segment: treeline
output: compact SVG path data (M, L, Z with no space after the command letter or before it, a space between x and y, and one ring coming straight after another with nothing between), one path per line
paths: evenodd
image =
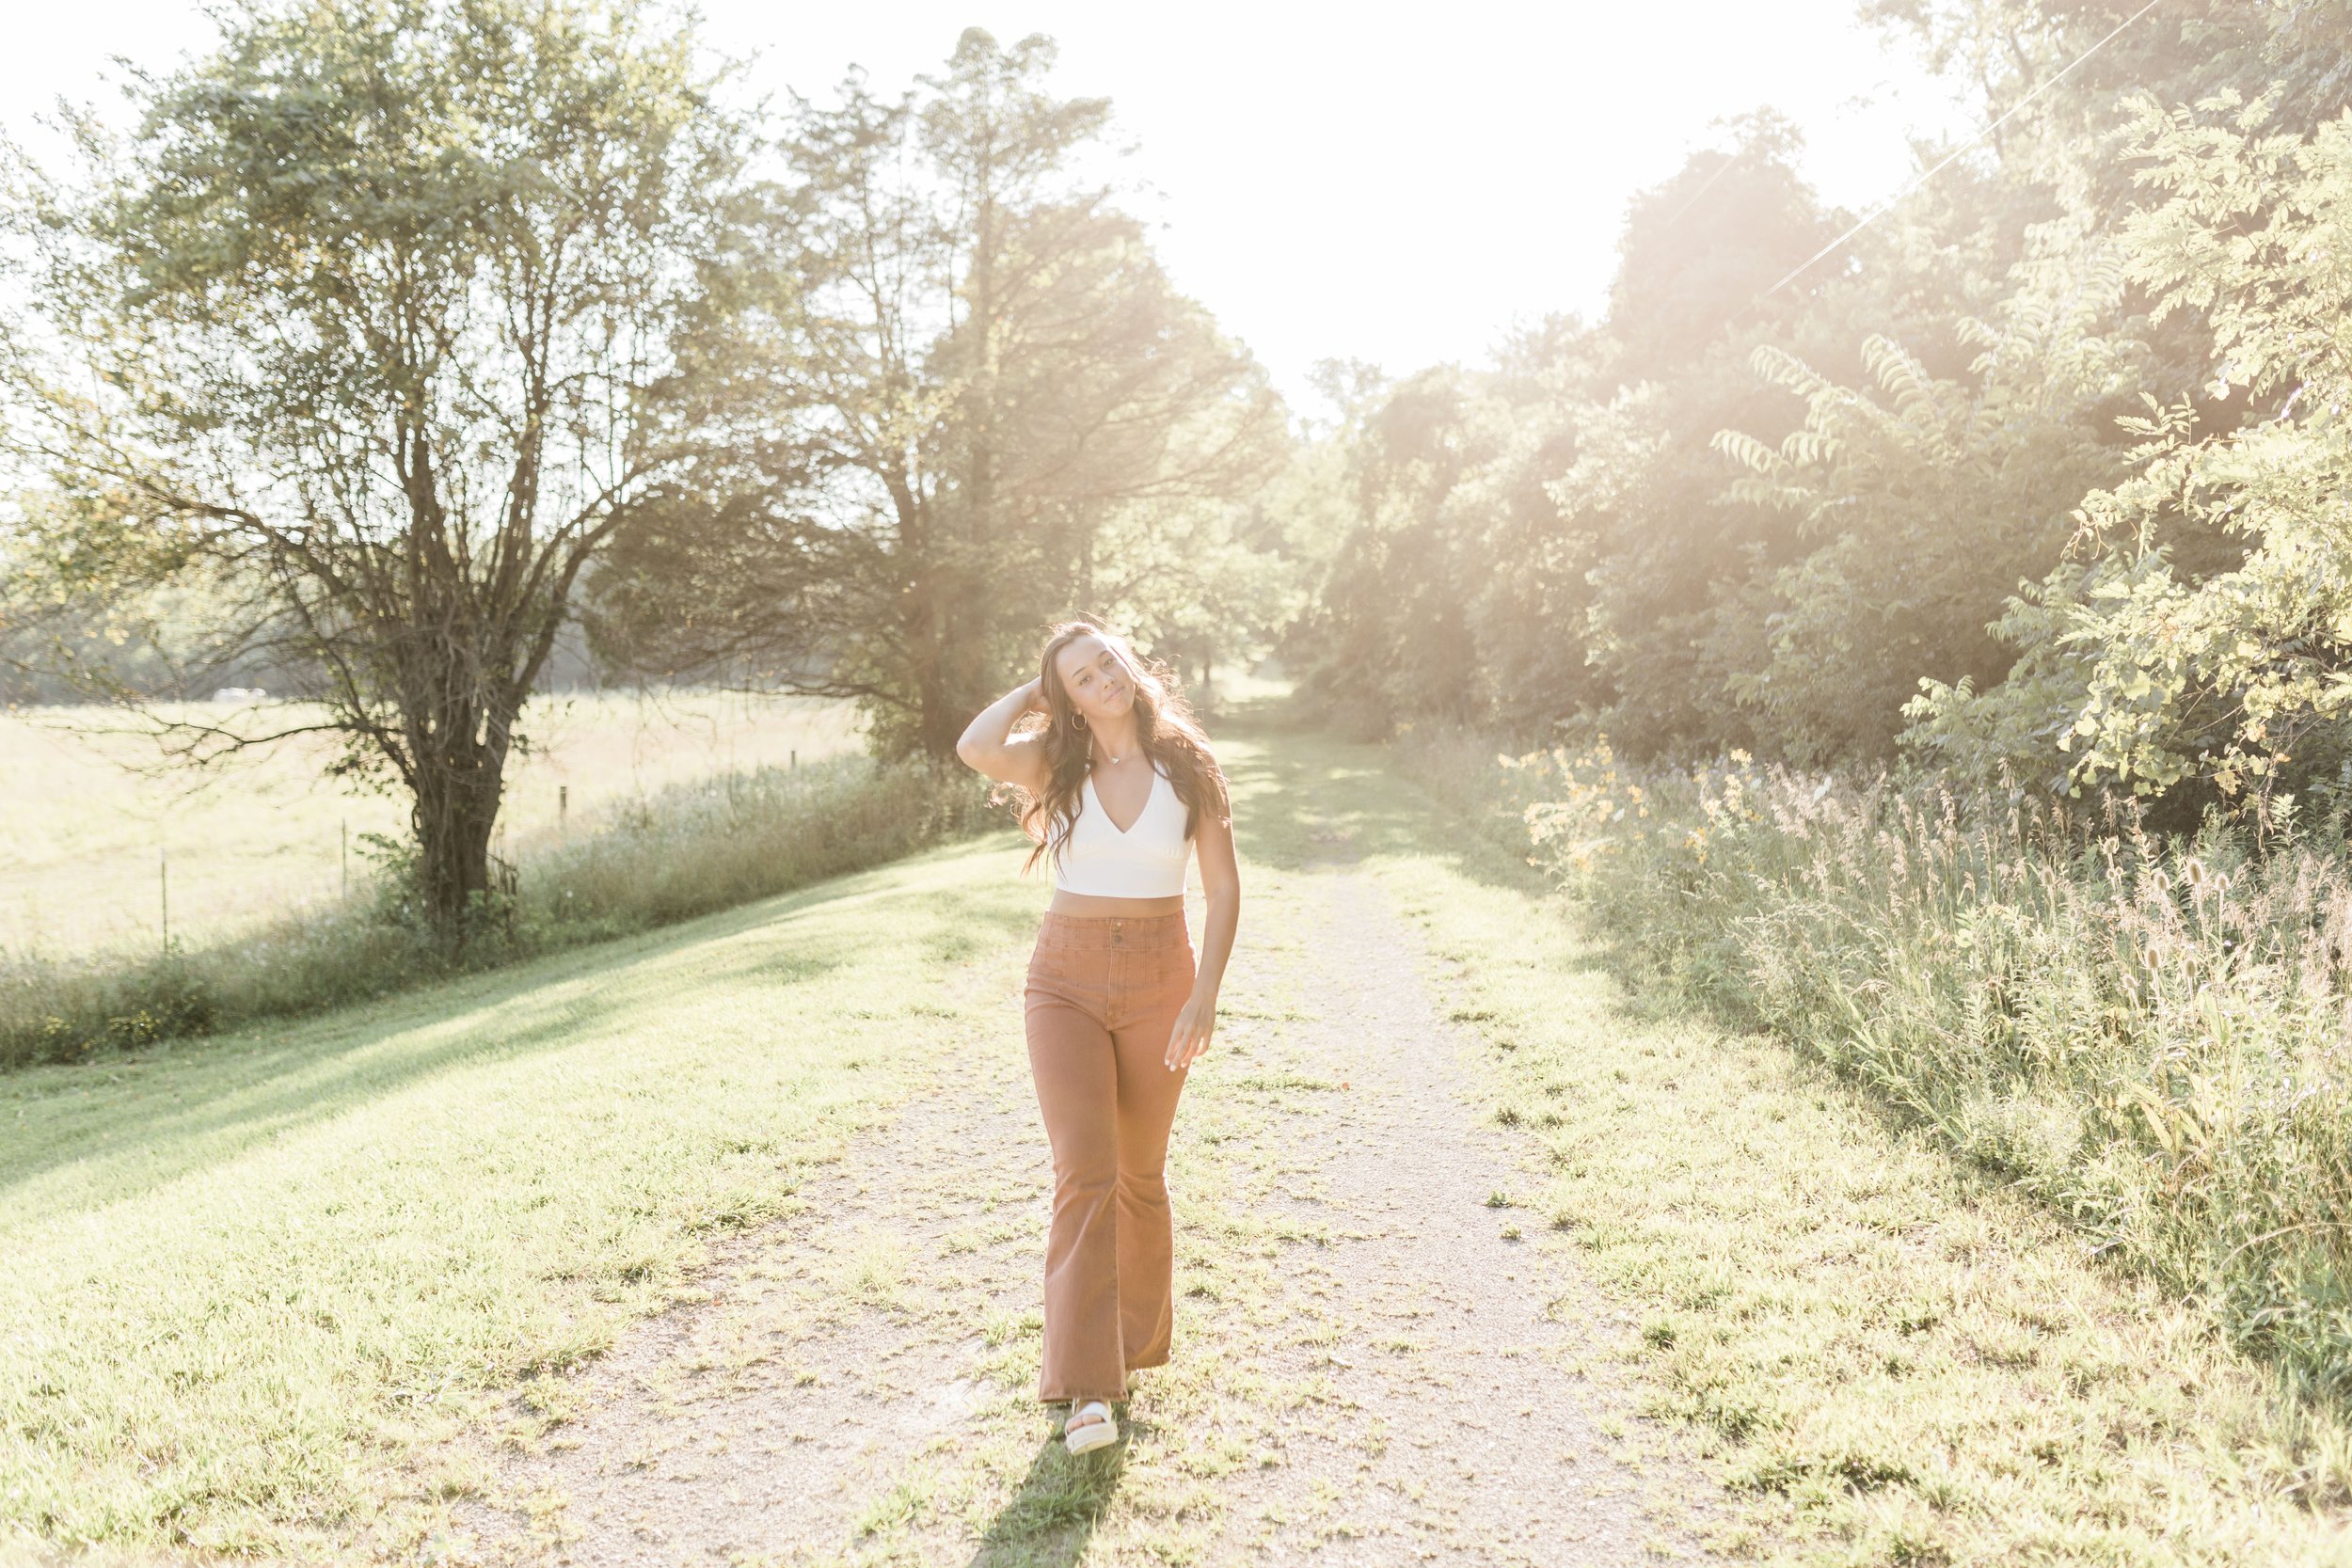
M272 740L291 722L342 737L340 770L412 800L417 893L435 925L459 943L495 900L489 846L511 755L530 741L529 702L578 633L606 670L854 700L882 760L946 759L968 717L1014 679L1042 623L1074 611L1105 614L1189 673L1262 649L1302 597L1286 516L1255 502L1287 453L1288 420L1257 364L1165 277L1140 223L1093 177L1109 105L1049 91L1053 43L965 31L938 72L885 92L853 71L830 99L753 109L678 9L635 0L230 0L214 54L129 87L139 118L121 135L78 121L70 169L7 162L11 314L0 323L0 459L15 487L0 525L0 655L17 689L142 705L238 684L309 702L299 721L152 714L166 746L194 765Z
M2341 780L2352 676L2352 455L2344 420L2352 375L2352 6L2122 0L1874 0L1864 12L1982 88L1992 136L1872 221L1824 207L1798 174L1794 131L1766 111L1630 206L1617 279L1600 320L1557 319L1509 342L1486 368L1438 367L1392 382L1356 367L1329 376L1345 419L1307 459L1344 485L1346 535L1297 640L1316 690L1373 734L1422 717L1479 725L1533 744L1596 729L1636 760L1749 752L1800 766L1877 768L1901 759L2058 791L2122 785L2178 813Z

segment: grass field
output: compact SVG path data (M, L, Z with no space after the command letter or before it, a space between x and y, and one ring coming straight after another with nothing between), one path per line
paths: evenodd
M900 1065L959 1019L945 983L968 958L1002 961L1033 922L1039 890L1010 879L1001 835L723 915L294 1027L258 1031L86 1069L36 1069L0 1079L0 1518L52 1541L170 1544L220 1551L319 1552L399 1488L394 1463L477 1417L494 1391L587 1356L682 1283L709 1236L787 1210L800 1170L838 1155L847 1137L894 1094Z
M155 743L138 735L97 733L124 720L102 709L58 707L0 714L0 949L60 959L152 946L160 935L159 854L167 853L171 927L189 946L200 946L272 914L340 895L344 834L403 832L407 807L395 797L354 792L319 777L332 749L313 736L290 741L215 774L154 773ZM526 728L535 749L513 764L501 824L514 850L557 830L560 789L569 788L569 827L589 830L623 803L668 785L730 770L838 754L860 747L852 714L843 703L710 693L647 696L606 692L536 701ZM235 704L186 704L186 714L215 722L237 711ZM301 711L290 704L264 710L272 723ZM356 851L350 868L356 880L368 867Z
M889 1145L862 1140L928 1055L1018 1035L1005 998L1042 898L1002 833L673 928L316 1020L85 1068L43 1068L1 1079L0 1521L47 1540L328 1558L392 1514L477 1494L485 1479L446 1440L526 1405L545 1430L580 1414L570 1374L638 1315L690 1294L710 1237L787 1213L816 1163L886 1159ZM1463 1095L1523 1141L1524 1178L1492 1201L1527 1233L1508 1266L1598 1285L1629 1323L1613 1353L1656 1412L1687 1425L1740 1515L1723 1548L1736 1560L1802 1564L2344 1563L2352 1450L2342 1421L2276 1401L2265 1377L2145 1279L2093 1259L2045 1209L1966 1165L1790 1046L1628 993L1563 899L1394 773L1383 754L1264 714L1230 724L1245 870L1278 892L1243 936L1280 964L1286 992L1342 1005L1287 924L1327 846L1343 840L1428 943L1431 983L1486 1045ZM1213 1522L1236 1456L1216 1424L1226 1391L1262 1386L1248 1338L1185 1343L1130 1471L1067 1473L1023 1389L1036 1346L1034 1319L1002 1325L1003 1415L926 1454L921 1474L871 1475L869 1523L845 1564L909 1560L901 1546L962 1520L997 1521L977 1562L1170 1562ZM1179 1214L1195 1274L1232 1322L1262 1323L1287 1248L1314 1246L1220 1207L1272 1173L1213 1174L1232 1156L1231 1085L1180 1121L1171 1183L1189 1196ZM1311 1109L1262 1095L1246 1107L1282 1160L1318 1157ZM1253 1026L1281 1027L1263 997Z

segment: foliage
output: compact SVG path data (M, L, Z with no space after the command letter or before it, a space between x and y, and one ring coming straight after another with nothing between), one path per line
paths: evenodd
M1562 715L1606 691L1576 641L1560 633L1586 613L1590 538L1564 519L1552 477L1574 465L1596 434L1570 371L1590 337L1571 320L1553 319L1514 340L1495 375L1475 376L1439 366L1392 387L1368 367L1327 367L1327 391L1343 410L1339 426L1319 436L1311 461L1327 475L1324 501L1338 513L1319 525L1332 540L1318 594L1285 642L1305 668L1307 689L1359 734L1384 735L1401 717L1433 713L1483 718L1518 709Z
M2341 1307L2352 1286L2352 1086L2339 1041L2352 984L2352 877L2346 868L2352 798L2336 796L2327 812L2276 816L2268 842L2217 818L2192 838L2149 834L2126 797L2081 808L2018 794L1808 776L1734 753L1701 768L1645 771L1598 744L1500 754L1478 734L1417 728L1407 746L1419 770L1578 894L1630 964L1746 1022L1765 1025L1867 1085L1949 1144L2050 1202L2098 1246L2204 1306L2236 1343L2274 1360L2308 1398L2352 1400L2352 1338Z
M2121 568L2077 607L2062 637L2088 654L2087 692L2070 734L2060 738L2079 778L2110 778L2146 794L2203 775L2228 795L2336 772L2346 756L2346 708L2352 689L2352 450L2344 410L2352 394L2352 289L2337 261L2352 242L2352 111L2308 135L2264 129L2276 105L2225 96L2185 112L2143 103L2135 126L2143 179L2167 196L2128 222L2135 277L2160 313L2191 309L2208 324L2216 362L2214 397L2242 395L2271 413L2232 431L2201 435L2193 407L2153 404L2133 426L2144 438L2134 475L2085 499L2083 526ZM2158 531L2169 517L2190 517L2245 541L2244 559L2229 569L2196 578L2176 571Z
M725 506L680 515L634 541L601 584L600 643L616 657L666 673L730 668L778 688L858 700L882 752L947 757L967 721L1033 654L1038 626L1077 604L1205 651L1249 644L1286 606L1278 551L1244 507L1284 454L1280 407L1253 361L1166 278L1136 221L1078 170L1108 122L1104 101L1056 98L1045 87L1055 47L1040 36L1007 48L979 28L964 32L944 73L892 101L874 96L853 73L832 108L797 100L785 142L792 180L766 195L764 215L725 258L731 279L696 335L694 362L761 388L732 448L715 458Z
M1489 370L1440 367L1377 387L1330 440L1344 452L1358 520L1292 645L1310 668L1311 687L1372 734L1420 716L1473 719L1534 740L1560 719L1597 714L1642 752L1753 738L1754 714L1726 700L1727 683L1765 662L1760 626L1775 573L1804 553L1800 532L1778 507L1728 491L1731 470L1708 442L1726 426L1777 438L1789 422L1787 389L1758 380L1747 364L1757 345L1819 342L1836 365L1853 352L1831 332L1870 292L1839 261L1776 287L1836 235L1839 214L1822 211L1795 171L1795 134L1774 116L1753 116L1732 125L1733 146L1698 154L1678 175L1633 203L1609 318L1594 325L1560 318L1509 341ZM1944 286L1941 261L1927 267L1930 295Z
M1998 682L1979 691L1968 674L1950 684L1922 676L1919 691L1903 705L1902 713L1911 721L1899 737L1911 753L1959 783L1982 786L2000 779L2020 783L2046 795L2079 794L2082 786L2072 779L2065 743L2085 701L2090 676L2089 654L2063 640L2074 607L2104 589L2114 574L2108 562L2061 562L2039 582L2023 583L1987 631L2017 655Z
M1856 763L1890 756L1900 709L1923 670L1983 687L2002 680L2011 657L1986 626L2001 594L2047 569L2070 533L2071 499L2121 472L2123 455L2104 436L2117 402L2137 383L2146 359L2139 344L2104 330L2118 318L2124 280L2121 259L2055 240L2050 262L2021 267L2026 283L2000 306L1995 321L1963 320L1960 341L1978 350L1965 382L1936 376L1900 345L1874 334L1861 347L1876 392L1838 385L1778 348L1760 347L1753 357L1758 374L1805 400L1806 420L1775 449L1740 432L1720 432L1714 445L1753 471L1728 487L1728 497L1794 513L1809 551L1773 575L1763 601L1769 658L1726 679L1732 700L1759 713L1758 733L1773 752L1804 766Z
M209 612L184 681L231 664L275 667L273 687L316 697L347 744L340 770L389 782L411 797L429 911L446 932L490 889L486 847L524 702L544 670L582 575L619 536L676 498L696 433L676 419L672 346L728 215L745 151L741 123L714 104L686 33L644 0L546 5L521 0L241 0L224 11L221 50L136 91L144 118L121 146L81 122L82 182L70 187L23 166L11 205L13 237L29 256L30 311L9 325L0 374L9 398L4 450L53 493L20 520L21 565L47 587L14 599L124 601L164 585L199 584ZM160 732L194 761L282 736L158 721Z
M1901 748L1971 781L2004 777L2057 793L2115 784L2170 799L2169 818L2335 775L2346 759L2343 657L2344 333L2347 119L2342 4L2140 8L2097 0L1879 0L1867 12L1981 86L1997 135L1867 225L1820 209L1794 172L1794 135L1772 116L1752 116L1630 207L1606 318L1515 346L1486 370L1444 367L1390 381L1339 436L1359 518L1297 639L1320 692L1371 734L1420 718L1477 721L1526 744L1565 724L1601 726L1634 758L1661 760L1740 749L1802 767L1883 765Z

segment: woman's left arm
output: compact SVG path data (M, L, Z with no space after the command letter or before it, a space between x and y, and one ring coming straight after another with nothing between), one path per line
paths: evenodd
M1236 858L1230 820L1218 820L1204 813L1195 834L1195 844L1207 907L1194 988L1172 1030L1166 1059L1169 1071L1183 1069L1207 1048L1214 1028L1216 999L1237 929L1240 894Z

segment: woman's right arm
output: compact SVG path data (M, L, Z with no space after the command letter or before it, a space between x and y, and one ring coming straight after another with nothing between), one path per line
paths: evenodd
M957 744L957 753L962 761L987 776L1038 793L1044 787L1046 768L1043 760L1042 731L1011 736L1010 728L1026 711L1044 708L1041 678L1032 677L982 710L972 721Z

